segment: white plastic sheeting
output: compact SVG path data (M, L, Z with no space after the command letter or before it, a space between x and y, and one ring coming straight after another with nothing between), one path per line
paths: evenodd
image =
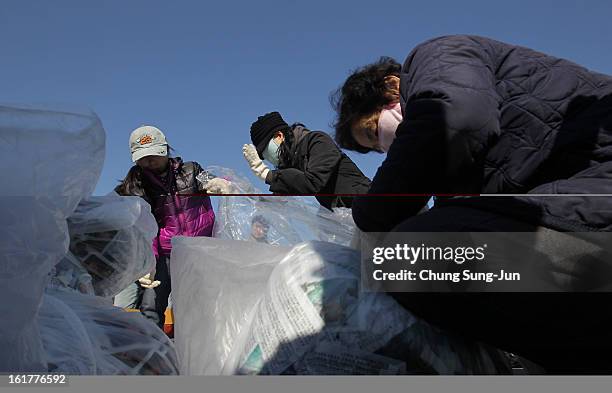
M50 108L0 105L0 170L3 174L3 186L0 192L0 214L3 218L0 235L0 313L2 320L0 327L0 372L62 372L78 374L176 374L176 363L174 346L155 325L136 314L130 315L108 305L108 299L90 295L100 287L112 294L112 280L134 281L144 266L150 266L151 240L155 232L152 215L133 199L88 199L98 180L103 165L105 134L98 117L92 112ZM105 275L93 279L82 262L88 255L79 253L81 249L94 250L106 258L103 264L91 264L97 267L106 266ZM75 241L71 244L67 217L72 217L70 228ZM135 254L140 253L134 261L127 260ZM114 233L112 240L102 234ZM68 253L70 244L73 248L73 254ZM105 245L99 250L95 245Z
M97 115L91 111L71 108L39 107L24 105L0 105L0 128L1 142L0 167L3 172L2 196L14 196L18 197L31 196L44 201L46 207L66 217L73 211L82 198L92 194L101 172L105 154L105 132Z
M0 326L0 371L46 370L40 338L35 321L49 271L66 253L68 246L68 236L66 217L72 213L81 199L92 192L98 179L103 164L105 135L98 117L91 112L9 105L0 105L0 168L3 183L0 193L0 214L3 218L3 224L0 229L0 312L4 321Z
M85 375L167 375L178 374L176 354L174 347L166 335L149 321L137 313L129 313L112 306L106 299L93 296L84 296L75 292L48 290L44 297L38 319L49 372Z
M67 257L86 269L92 278L93 289L98 296L114 296L138 278L153 270L155 260L151 247L151 239L157 235L157 225L153 216L150 212L150 207L141 197L124 197L112 195L101 197L91 197L81 201L76 210L67 220L70 234L70 251Z
M463 374L508 372L501 353L483 345L449 337L413 316L386 294L359 292L359 255L357 251L333 243L313 242L300 244L291 249L250 242L202 238L179 237L173 240L172 271L174 308L176 324L175 337L182 373L193 375L244 374Z
M22 197L0 197L0 213L4 219L0 228L0 314L3 319L0 325L0 372L13 371L45 371L46 367L36 319L47 277L54 264L65 255L68 245L67 225L64 216L46 207L45 201L31 196Z
M345 245L349 245L355 229L350 209L338 208L331 211L320 206L314 198L277 196L231 196L219 198L213 237L217 238L252 241L257 241L252 235L252 226L255 219L265 222L267 226L265 239L259 239L260 242L276 245L288 246L311 240L320 240ZM215 166L206 168L206 172L231 181L233 188L232 194L261 194L262 192L251 184L248 180L230 169ZM207 181L200 176L201 181Z
M173 309L175 321L175 340L182 374L195 375L219 375L234 345L235 340L240 330L246 325L248 312L252 310L263 295L267 281L273 269L290 249L285 247L271 246L259 243L209 238L194 238L180 237L173 239L172 255Z

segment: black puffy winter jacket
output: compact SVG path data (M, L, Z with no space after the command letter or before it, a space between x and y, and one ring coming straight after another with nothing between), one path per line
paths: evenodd
M577 231L612 231L612 196L580 196L544 197L528 196L535 194L612 194L612 77L590 71L574 63L525 48L475 36L447 36L428 41L418 46L409 54L401 70L400 89L403 118L386 158L373 179L369 193L467 194L502 193L527 195L502 200L498 198L456 199L445 203L467 203L509 214L558 230ZM359 227L366 231L386 231L418 212L429 198L425 196L417 198L390 198L359 197L353 203L353 216Z

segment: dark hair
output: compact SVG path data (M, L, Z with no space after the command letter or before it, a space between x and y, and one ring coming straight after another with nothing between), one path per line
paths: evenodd
M123 180L119 180L120 184L115 187L114 191L118 194L122 196L139 196L150 202L146 194L143 183L142 174L142 168L137 165L133 165L128 172L126 176ZM169 144L168 147L168 158L173 157L172 156L175 151Z
M258 223L262 225L265 229L269 229L270 225L268 221L263 216L258 214L254 216L251 222L253 224Z
M120 180L120 184L115 187L115 192L122 196L139 196L147 199L144 190L142 176L142 169L137 165L133 165L129 170L126 176L123 180Z
M330 102L337 114L337 118L333 126L335 130L335 140L340 147L362 153L366 153L372 150L358 144L351 133L351 124L358 118L372 113L391 102L387 92L385 78L391 75L400 76L401 65L391 57L381 57L378 61L354 70L341 87L333 92L330 97Z
M305 128L304 124L298 123L294 123L290 126L282 130L281 131L284 137L284 141L279 147L278 153L279 155L279 168L285 168L290 166L292 161L291 154L295 139L293 131L296 127L300 126Z

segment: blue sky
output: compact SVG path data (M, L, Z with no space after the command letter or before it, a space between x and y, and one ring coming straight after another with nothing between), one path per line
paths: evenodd
M131 166L127 137L132 129L144 123L157 125L165 132L171 144L184 159L232 168L249 176L259 187L263 186L250 173L241 153L242 144L249 142L249 127L258 115L274 110L280 111L288 122L301 121L311 128L330 132L334 114L329 103L329 94L343 82L351 69L388 54L401 62L416 44L439 35L462 33L482 35L526 46L575 61L597 71L612 74L612 33L609 27L612 4L609 0L595 1L399 1L395 2L311 0L300 2L278 1L50 1L2 0L0 10L1 63L0 72L0 102L70 104L90 107L100 116L107 133L106 162L95 194L106 194ZM349 154L366 174L372 177L384 156Z

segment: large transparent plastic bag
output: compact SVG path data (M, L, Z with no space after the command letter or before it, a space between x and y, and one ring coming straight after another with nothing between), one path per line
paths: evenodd
M39 335L35 320L49 272L66 253L69 244L66 217L71 214L81 199L92 192L100 174L104 157L104 131L98 118L93 112L14 105L0 105L0 170L3 174L3 185L0 191L0 214L3 218L3 224L0 229L0 312L4 321L0 326L0 371L33 371L46 369Z
M502 353L484 345L449 336L416 318L385 294L359 292L360 261L358 252L336 244L321 242L302 243L291 249L254 243L213 239L180 237L174 241L172 275L176 325L175 335L182 373L189 374L430 374L490 374L510 371Z
M0 197L0 211L3 221L0 229L0 313L2 320L0 327L0 372L21 371L46 371L36 318L47 276L54 264L65 254L68 247L67 221L46 206L45 201L31 196L24 197Z
M111 296L151 269L154 261L150 240L157 234L157 225L148 204L140 198L110 195L103 197L92 197L82 200L75 211L67 220L71 239L70 251L52 271L38 319L48 371L82 375L102 374L113 375L170 375L179 373L174 346L160 329L138 313L127 313L112 306L109 299L101 296Z
M148 205L142 198L109 195L100 197L91 197L81 201L74 213L67 219L70 235L70 251L66 259L78 262L91 275L93 288L97 296L114 296L133 282L152 270L155 260L150 243L157 233L157 225ZM79 270L73 269L74 274L80 274Z
M271 244L288 246L311 240L320 240L345 245L349 245L355 229L355 225L352 219L351 210L346 208L338 208L331 211L320 206L314 198L282 196L252 196L252 194L262 194L261 190L257 189L244 177L227 168L211 166L197 178L202 182L207 181L209 174L231 181L233 188L232 194L246 194L250 196L236 196L220 197L217 210L214 231L214 237L227 239L253 241ZM254 227L258 225L263 228L265 236L259 235Z
M81 109L24 105L0 105L0 167L3 173L3 184L0 196L34 196L45 199L47 206L55 212L68 216L84 196L91 195L100 176L105 155L105 133L101 123L96 114L86 109Z
M175 343L181 367L181 374L196 375L219 375L234 344L236 337L247 321L248 314L255 306L262 295L267 281L273 269L290 249L253 242L235 241L225 239L177 237L173 239L171 276L173 285L172 292L175 326Z
M167 336L155 325L138 313L128 313L109 304L107 299L70 292L48 289L38 318L48 371L53 372L80 375L178 375L178 364L174 346Z

